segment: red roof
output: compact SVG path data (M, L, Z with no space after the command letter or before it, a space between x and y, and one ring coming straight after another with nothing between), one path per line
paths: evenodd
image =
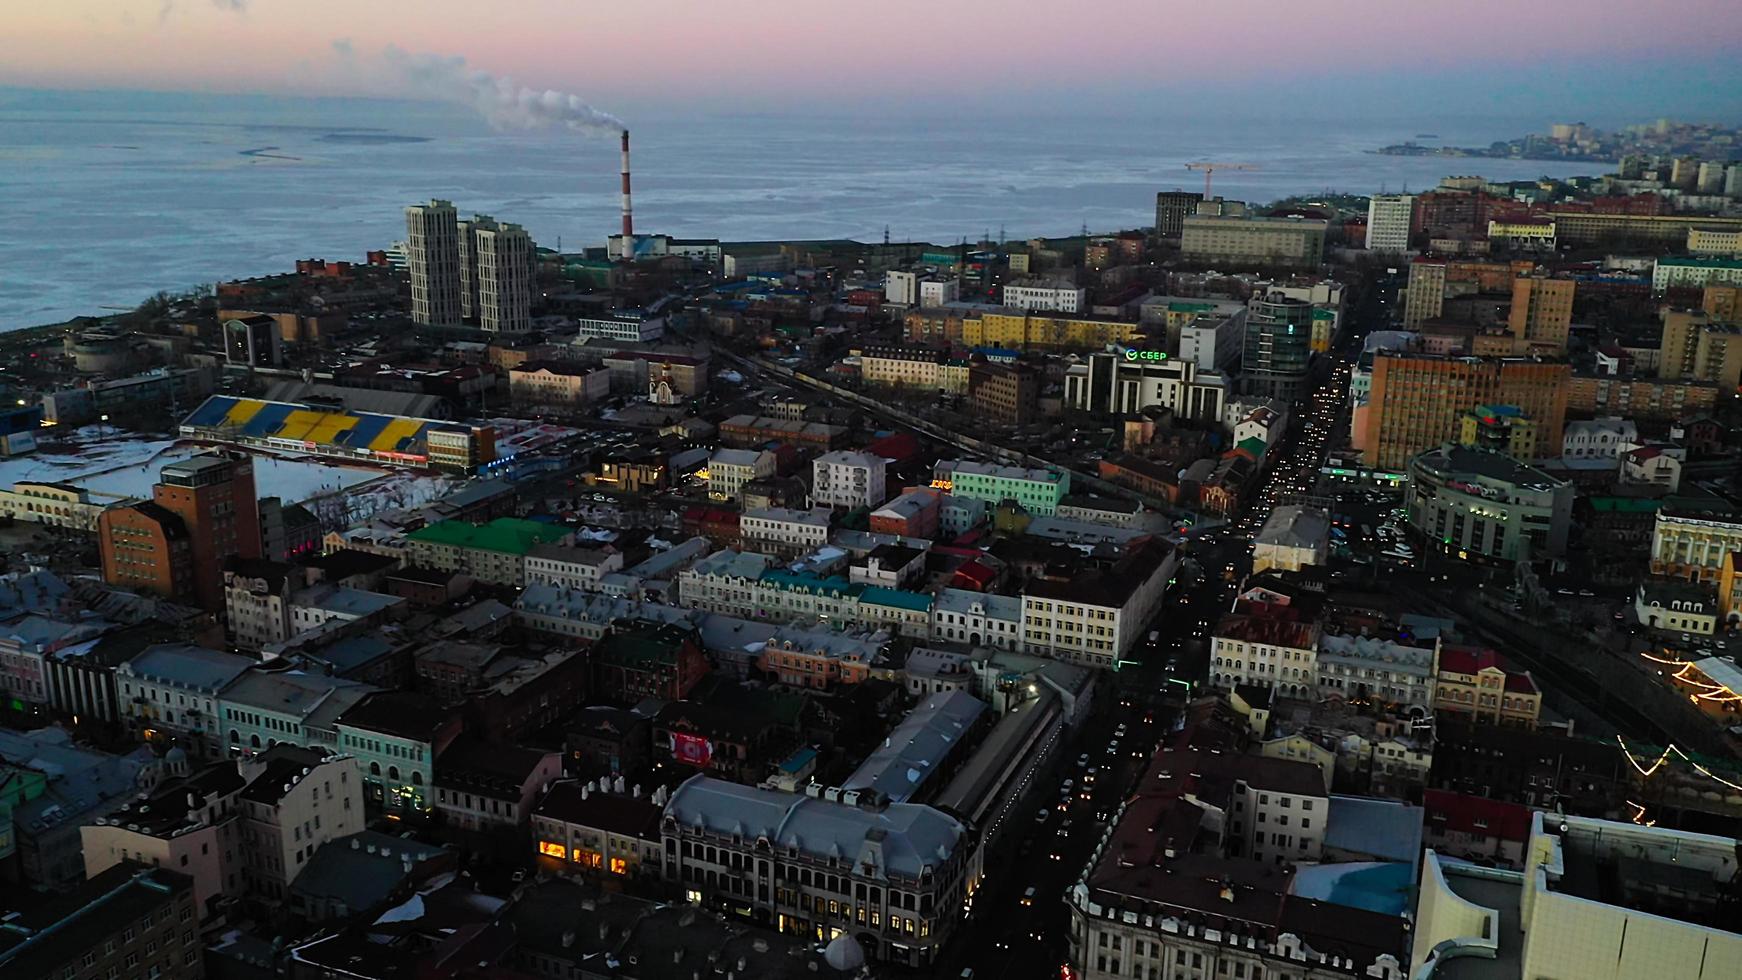
M1494 650L1474 647L1443 647L1440 656L1440 671L1465 674L1475 674L1489 667L1499 667L1498 656Z
M1522 843L1528 840L1532 822L1531 810L1526 806L1441 790L1429 789L1424 792L1424 806L1427 825L1441 832L1456 832L1493 837Z
M865 447L865 452L898 462L917 456L920 447L916 436L906 432L898 432L874 441Z
M956 570L951 582L951 587L966 588L976 591L984 591L996 577L996 571L975 559L962 564Z
M1528 672L1513 673L1509 672L1506 676L1505 689L1510 692L1528 694L1538 694L1538 689Z

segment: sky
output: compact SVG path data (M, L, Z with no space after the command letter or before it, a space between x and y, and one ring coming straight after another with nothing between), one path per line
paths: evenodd
M613 112L668 110L828 111L834 106L924 119L953 111L1119 113L1156 108L1380 116L1430 112L1580 118L1600 125L1640 121L1662 115L1742 122L1742 37L1732 0L1676 0L1642 7L1632 0L1464 0L1456 5L1413 0L1218 0L1101 0L1083 6L1057 0L1009 0L997 5L883 0L868 3L735 0L708 3L575 0L9 0L0 3L0 85L267 94L419 96L419 84L386 64L384 49L451 58L534 89L566 91Z

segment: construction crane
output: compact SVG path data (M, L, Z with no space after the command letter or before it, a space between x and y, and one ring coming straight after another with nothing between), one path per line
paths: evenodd
M1202 171L1205 175L1205 183L1204 200L1211 200L1211 181L1213 173L1219 170L1248 171L1258 169L1256 165L1243 163L1205 162L1195 162L1185 164L1186 169L1193 171Z

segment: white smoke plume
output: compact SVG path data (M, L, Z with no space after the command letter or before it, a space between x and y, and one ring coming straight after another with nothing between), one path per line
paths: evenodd
M467 66L464 57L409 53L393 45L384 50L385 63L417 94L472 108L494 127L504 129L565 128L590 135L615 135L626 128L622 120L595 108L577 96L552 90L536 90ZM335 41L335 49L342 56L348 55L348 43L343 47Z

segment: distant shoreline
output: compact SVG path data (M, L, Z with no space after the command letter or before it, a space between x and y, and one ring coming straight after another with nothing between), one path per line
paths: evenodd
M1618 164L1618 160L1612 157L1577 154L1540 155L1501 153L1486 149L1471 147L1435 147L1408 143L1387 146L1365 152L1376 155L1414 157L1432 157L1529 161Z

